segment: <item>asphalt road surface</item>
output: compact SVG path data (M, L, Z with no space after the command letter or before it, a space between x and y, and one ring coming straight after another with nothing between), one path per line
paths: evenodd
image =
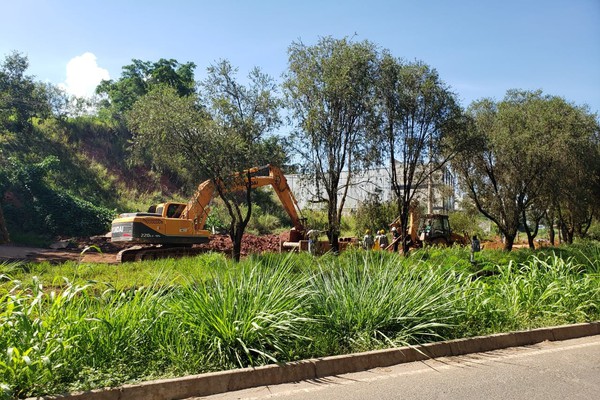
M511 399L559 399L563 400L582 399L600 399L600 335L558 342L545 342L535 345L411 363L310 381L249 389L193 399L227 400L256 399L310 400L317 399L337 400L436 399L500 399L504 400Z

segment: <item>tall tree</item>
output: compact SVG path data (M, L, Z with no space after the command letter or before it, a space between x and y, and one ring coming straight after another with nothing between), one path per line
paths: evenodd
M551 178L547 180L544 192L548 213L557 223L563 240L571 244L574 237L584 237L591 224L593 218L598 216L600 212L600 125L596 114L592 114L586 106L576 106L559 97L546 97L544 119L544 129L551 131L553 140L551 149L554 162L550 169ZM551 229L553 229L553 224L549 224Z
M29 64L27 57L15 51L6 57L0 66L0 127L12 132L27 134L31 132L33 128L31 121L32 117L45 115L48 111L48 107L43 86L34 82L34 77L26 75Z
M391 173L392 188L397 200L398 213L400 218L403 252L408 253L407 229L410 209L416 194L426 183L429 187L428 203L431 203L432 182L435 174L439 174L446 164L465 144L464 136L465 122L462 111L454 95L446 84L442 82L436 70L421 62L405 63L385 52L379 63L377 86L377 97L379 102L382 154L387 155Z
M477 151L465 152L455 159L453 163L455 169L460 171L467 192L480 212L495 223L505 239L505 250L511 250L518 230L523 211L524 200L527 196L526 188L522 186L521 182L518 176L523 169L519 160L518 149L510 136L509 130L502 129L500 125L499 106L491 100L485 99L474 103L469 107L468 111L473 119L472 133L478 143Z
M598 143L590 142L590 138L597 134L597 124L592 116L580 113L562 99L552 96L544 96L541 91L528 91L510 90L502 101L498 103L488 99L477 101L470 106L469 112L474 121L471 132L478 142L477 151L464 152L454 161L454 167L460 172L468 194L475 203L479 211L495 223L505 239L505 249L511 251L519 226L524 226L528 235L530 247L534 247L532 239L539 223L541 212L545 210L560 217L560 211L555 207L560 199L565 200L575 193L578 199L587 199L585 204L590 204L591 197L580 195L581 188L597 187L597 168L586 168L585 164L592 165L596 155L590 151ZM570 210L580 213L585 207L580 203ZM533 232L529 229L533 215ZM573 118L569 115L578 115L583 118Z
M96 89L97 94L106 96L100 107L111 110L114 117L121 118L124 113L132 108L135 102L155 87L161 85L171 86L181 96L187 96L193 94L197 88L194 79L194 70L196 65L191 62L181 64L173 59L161 59L156 62L142 61L134 58L131 64L122 67L122 76L117 80L103 80Z
M292 147L305 162L300 169L314 179L320 201L326 203L328 219L328 237L333 249L337 252L342 213L350 181L359 170L371 161L374 147L369 137L369 127L373 114L374 91L377 54L375 46L367 41L358 43L345 39L325 37L312 47L299 42L292 43L288 50L288 69L284 86L288 104L296 129L291 138ZM342 170L346 172L343 178Z
M231 218L229 233L233 243L233 259L239 260L241 253L241 240L252 213L252 190L249 176L241 204L240 196L228 189L239 185L239 181L231 178L236 174L243 176L244 170L254 166L281 161L273 158L274 141L267 137L268 132L280 125L277 111L280 106L272 79L255 68L250 74L248 86L240 85L235 78L236 70L225 60L208 69L209 76L203 84L205 104L201 104L198 97L193 95L183 97L171 86L161 86L153 90L136 103L128 116L129 125L133 129L135 146L144 148L160 163L169 163L170 167L185 170L194 182L211 179L217 189L219 196L224 202Z

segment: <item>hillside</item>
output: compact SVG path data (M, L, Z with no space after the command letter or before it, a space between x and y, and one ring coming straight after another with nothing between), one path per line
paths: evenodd
M127 149L129 134L125 129L112 126L94 117L80 117L65 120L54 119L36 120L27 135L3 135L3 150L0 154L4 163L0 164L3 179L0 188L2 208L11 241L16 242L41 242L54 240L56 236L79 236L105 233L109 228L109 223L117 212L132 211L145 207L151 202L178 195L179 181L165 173L157 173L141 163L132 163Z

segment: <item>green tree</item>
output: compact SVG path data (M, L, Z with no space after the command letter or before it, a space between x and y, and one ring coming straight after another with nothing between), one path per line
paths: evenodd
M366 229L376 231L383 229L387 231L389 223L395 219L396 209L396 204L393 202L383 202L378 194L374 193L367 196L366 200L360 203L354 215L356 223L356 232L362 235Z
M505 250L511 250L517 233L522 212L522 199L526 198L526 192L517 179L518 172L515 167L520 164L515 152L519 150L513 144L507 132L499 128L498 106L491 100L484 99L472 104L468 110L473 119L472 133L478 144L478 149L463 153L453 161L454 169L460 171L468 195L474 202L480 212L495 223L505 239Z
M563 242L571 243L574 237L585 237L594 217L598 216L600 208L600 126L596 114L592 114L586 106L578 106L571 104L559 97L547 97L545 103L544 123L543 128L552 132L553 142L550 150L554 161L550 170L551 176L547 181L544 190L544 199L547 206L547 214L550 221L549 227L553 235L554 221L558 224Z
M253 190L248 176L245 192L240 195L228 189L240 183L232 178L235 173L243 175L249 167L281 161L273 158L278 153L273 151L273 139L266 137L269 131L276 128L281 123L276 113L279 105L271 78L255 69L250 73L248 86L240 85L235 79L236 72L226 60L208 68L209 76L203 84L205 105L200 104L198 96L192 95L182 97L175 89L169 86L160 86L150 92L136 103L128 116L129 125L134 133L134 144L148 151L156 162L169 165L180 171L185 170L194 183L211 178L231 218L229 233L233 243L233 258L239 261L243 234L251 216Z
M417 191L428 185L428 205L432 203L432 182L435 174L439 174L446 164L464 145L465 122L462 111L454 95L446 84L442 82L436 70L421 62L404 63L385 52L379 63L377 87L377 97L379 101L381 142L381 152L388 160L390 168L392 189L397 199L397 209L400 219L403 248L404 254L408 252L407 232L410 208L414 202Z
M473 120L471 133L478 144L470 151L461 154L453 165L460 172L468 194L474 202L480 212L495 223L505 239L505 249L511 251L518 228L523 226L528 236L530 247L534 247L533 241L543 210L565 222L558 207L570 198L579 200L570 202L569 211L573 214L582 213L586 216L578 221L590 221L594 200L591 195L597 186L597 154L592 151L598 144L590 139L597 136L598 128L594 117L554 96L544 96L540 90L535 92L511 90L499 104L487 99L474 102L468 110Z
M123 113L131 109L136 101L155 87L161 85L167 85L173 88L181 96L187 96L193 94L196 88L194 77L195 64L191 62L181 64L173 59L161 59L156 62L143 61L133 58L132 64L122 67L122 75L117 81L109 80L103 80L96 89L97 94L106 96L105 100L101 102L100 106L111 111L114 117L121 118Z
M52 84L48 83L43 85L50 113L59 121L66 121L69 117L73 118L93 115L95 110L94 106L97 99L96 97L91 98L74 96L69 94L62 88Z
M309 175L314 182L317 191L314 195L326 204L328 220L328 237L335 252L338 248L342 213L350 181L360 169L375 161L373 141L369 135L373 112L375 77L377 58L376 46L367 41L356 43L346 39L337 40L327 36L311 47L299 42L292 43L288 50L288 70L284 86L289 107L296 128L291 137L292 148L305 161L300 170Z
M33 126L31 120L34 116L42 116L48 114L48 108L43 85L39 84L34 81L34 77L26 75L26 71L29 66L29 62L26 56L15 51L6 57L0 66L0 127L12 132L27 134L33 130Z

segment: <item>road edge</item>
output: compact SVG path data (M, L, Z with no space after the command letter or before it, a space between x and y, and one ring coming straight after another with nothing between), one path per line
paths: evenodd
M256 387L324 378L330 376L362 371L375 368L441 357L454 356L536 344L546 341L558 341L596 335L600 335L600 321L591 322L482 336L431 343L417 346L411 346L305 360L288 363L194 375L178 378L157 380L111 388L68 394L36 397L32 397L25 400L48 400L57 399L80 400L170 400L204 396Z

